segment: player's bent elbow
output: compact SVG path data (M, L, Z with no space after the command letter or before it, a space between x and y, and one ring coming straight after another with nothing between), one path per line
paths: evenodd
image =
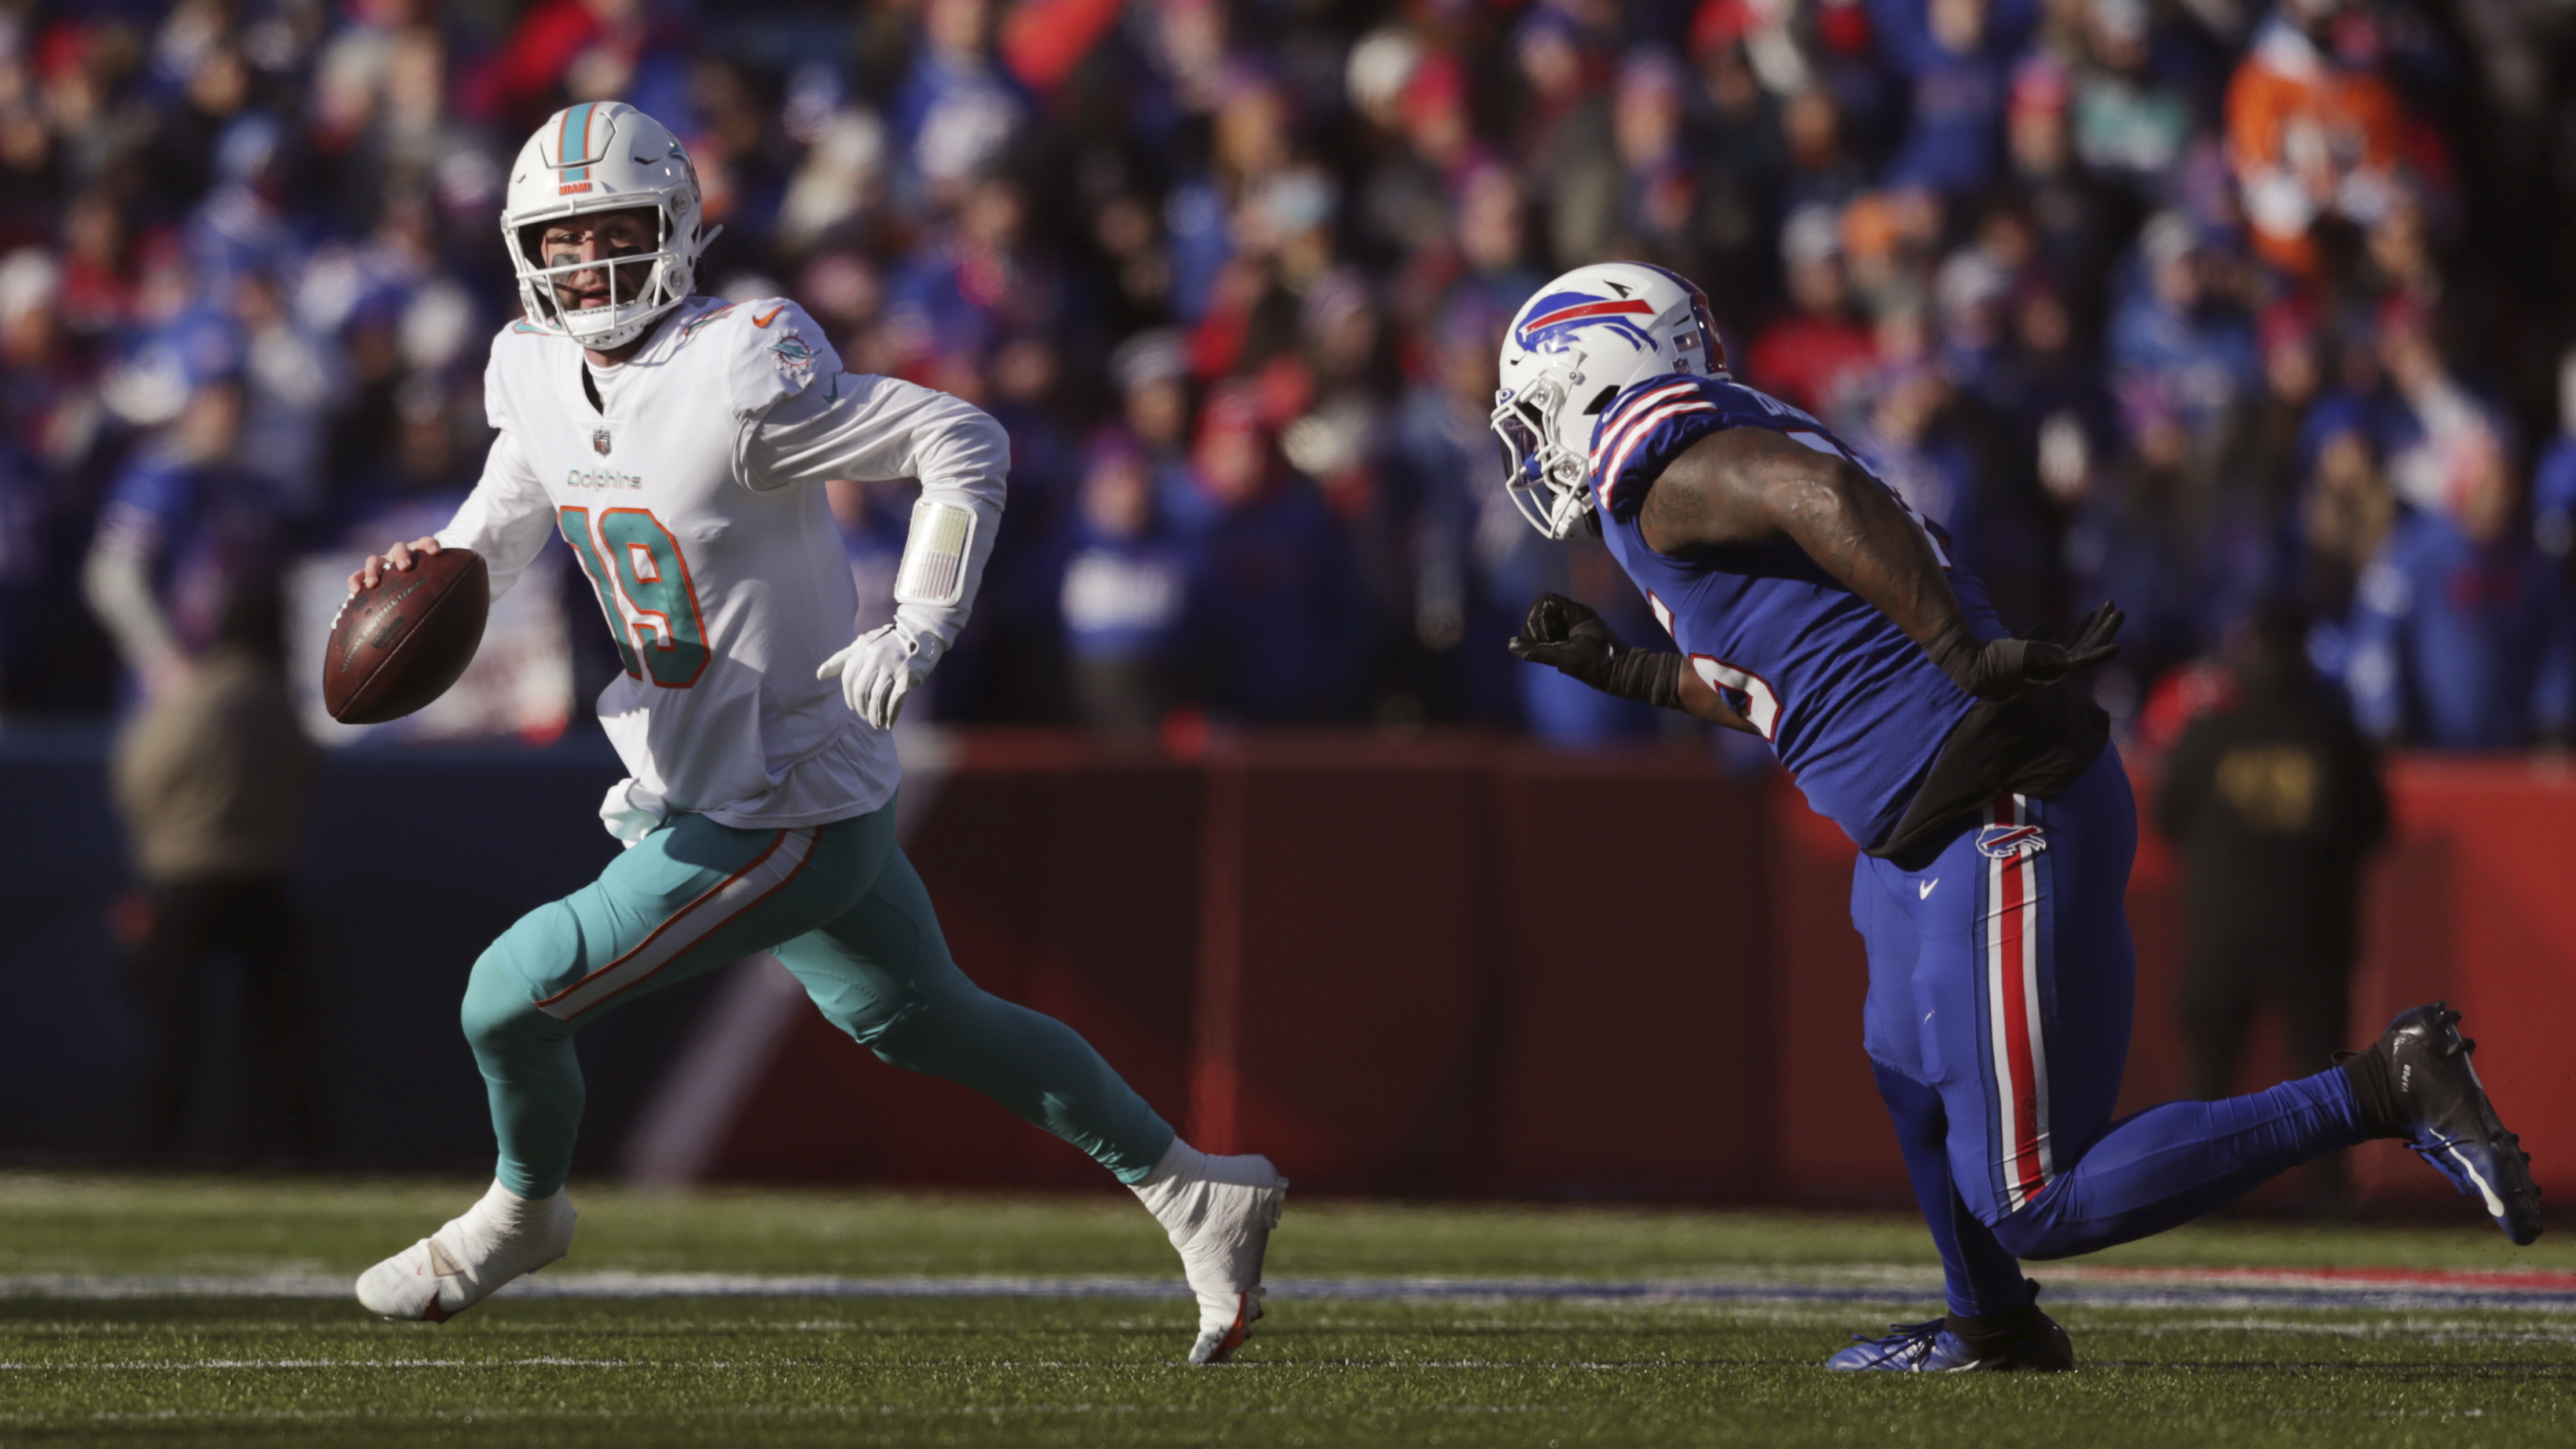
M989 477L994 503L1000 501L1012 462L1011 444L1008 432L995 417L971 405L963 405L962 415L949 422L948 446L942 451L957 472L967 477Z

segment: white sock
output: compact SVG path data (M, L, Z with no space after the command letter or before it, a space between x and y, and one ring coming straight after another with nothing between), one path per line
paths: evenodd
M1168 1233L1181 1233L1193 1225L1204 1206L1188 1200L1187 1188L1205 1179L1210 1158L1177 1136L1147 1178L1130 1186L1143 1204Z
M496 1179L467 1215L479 1221L478 1225L499 1236L511 1237L544 1221L553 1198L532 1199L519 1196ZM562 1196L560 1188L555 1196Z
M1205 1171L1209 1156L1192 1147L1176 1133L1171 1143L1148 1176L1131 1186L1139 1192L1167 1184L1177 1176L1185 1178L1201 1176Z

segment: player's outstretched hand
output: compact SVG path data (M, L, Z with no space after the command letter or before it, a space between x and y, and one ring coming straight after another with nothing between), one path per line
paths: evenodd
M816 671L817 680L840 679L843 695L850 708L872 726L889 729L899 715L903 700L928 670L916 669L917 649L893 623L866 634L828 658Z
M1624 643L1595 609L1551 592L1534 600L1521 633L1507 642L1508 651L1516 658L1553 667L1599 691L1680 709L1679 682L1680 654L1644 650Z
M435 536L424 536L413 541L393 543L384 554L370 556L348 579L348 592L353 597L363 590L376 588L385 572L409 572L415 565L417 555L436 554L442 551L442 545Z
M1924 648L1964 692L1980 698L2008 698L2031 686L2048 684L2115 658L2120 651L2114 640L2126 616L2115 604L2106 602L2081 621L2073 639L2060 646L2036 632L2030 637L1977 641L1963 620L1954 622L1924 644Z

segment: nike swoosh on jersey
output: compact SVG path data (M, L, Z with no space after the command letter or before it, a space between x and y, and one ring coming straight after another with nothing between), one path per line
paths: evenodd
M754 325L765 330L779 314L784 311L784 304L774 308L767 314L753 317Z
M1918 899L1927 899L1938 883L1938 877L1918 883Z

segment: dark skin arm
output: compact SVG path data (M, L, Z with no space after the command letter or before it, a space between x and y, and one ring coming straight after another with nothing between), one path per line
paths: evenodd
M1764 427L1740 427L1704 435L1665 467L1642 502L1638 525L1648 547L1675 559L1723 547L1792 544L1861 599L1887 616L1967 694L2001 700L2116 656L2120 611L2107 603L2084 621L2072 643L2063 647L2041 638L1981 640L1974 636L1928 532L1888 489L1841 455L1818 452ZM1733 729L1758 733L1688 662L1671 653L1651 654L1628 647L1588 607L1549 593L1535 602L1521 634L1508 644L1515 657L1551 666L1604 691L1673 708Z
M1736 427L1708 434L1672 461L1657 478L1642 505L1639 527L1648 546L1669 557L1685 557L1710 548L1790 542L1920 644L1965 618L1930 539L1889 490L1846 459L1816 452L1766 428Z
M2121 612L2107 603L2081 622L2073 642L2063 648L2042 638L1979 640L1973 634L1928 534L1891 491L1843 456L1816 451L1767 428L1738 426L1700 438L1664 469L1644 499L1638 523L1647 546L1671 558L1726 546L1792 543L1835 580L1887 616L1966 692L1980 698L2005 698L2115 657Z

